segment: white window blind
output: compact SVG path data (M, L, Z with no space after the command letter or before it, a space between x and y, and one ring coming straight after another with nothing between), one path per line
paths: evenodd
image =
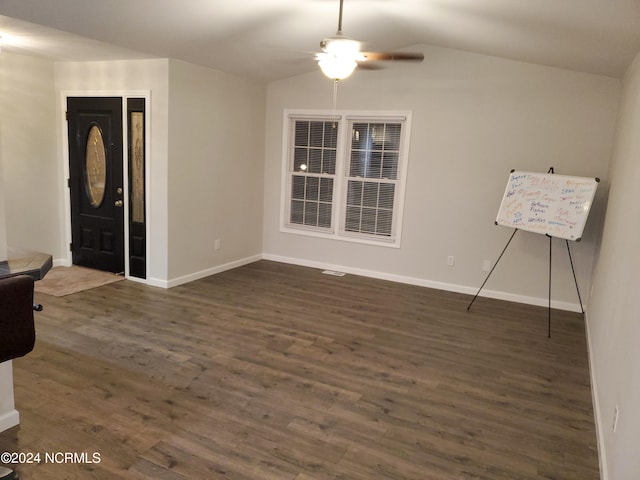
M290 136L293 140L292 162L290 162L291 185L290 224L322 228L331 228L333 194L336 169L336 151L338 126L335 122L322 120L297 119L292 121Z
M350 122L351 132L351 141L346 201L345 231L388 237L392 237L396 185L397 179L402 123L373 123L356 121Z
M405 146L408 142L408 115L368 115L364 113L335 112L332 116L310 113L286 114L285 145L288 153L285 157L282 229L289 232L323 236L344 240L399 246L407 157Z

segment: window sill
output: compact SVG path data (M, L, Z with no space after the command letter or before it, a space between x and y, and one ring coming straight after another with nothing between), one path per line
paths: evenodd
M400 248L400 240L389 238L374 238L366 237L360 234L356 234L347 232L323 231L307 227L300 227L287 225L283 225L279 230L283 233L307 236L337 241L363 244L381 247Z

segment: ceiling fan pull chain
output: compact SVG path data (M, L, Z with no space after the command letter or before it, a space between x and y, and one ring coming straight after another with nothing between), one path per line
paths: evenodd
M332 108L333 128L336 128L337 118L336 112L337 100L338 80L334 78L333 87L333 95Z

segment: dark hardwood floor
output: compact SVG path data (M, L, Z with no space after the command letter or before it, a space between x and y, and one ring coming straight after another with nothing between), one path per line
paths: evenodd
M469 296L353 276L332 277L313 269L262 261L166 291L126 280L62 298L35 294L45 311L36 314L38 338L34 353L14 361L16 405L21 414L21 426L0 434L0 451L41 454L41 463L17 465L23 480L73 479L394 480L481 480L599 479L598 462L583 316L554 310L552 338L547 338L547 309L479 298L468 312ZM45 454L63 452L86 455L69 461L45 462Z

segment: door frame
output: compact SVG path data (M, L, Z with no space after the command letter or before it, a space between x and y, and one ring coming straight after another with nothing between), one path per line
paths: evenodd
M65 232L65 250L66 256L60 264L66 266L72 266L71 252L68 247L72 241L71 200L70 190L68 183L70 173L68 135L68 123L66 119L67 101L68 97L120 97L122 101L122 139L123 182L124 220L124 250L125 260L124 277L131 280L147 284L150 277L150 264L149 260L151 223L150 206L150 173L149 162L151 150L150 109L150 90L102 90L100 91L61 91L61 135L62 155L61 159L62 167L62 179ZM145 214L146 244L145 249L147 257L146 268L146 279L130 276L129 272L130 264L129 257L130 253L129 242L130 231L129 226L129 157L128 133L129 121L127 113L127 102L128 98L145 98L145 156L144 161L145 173Z

